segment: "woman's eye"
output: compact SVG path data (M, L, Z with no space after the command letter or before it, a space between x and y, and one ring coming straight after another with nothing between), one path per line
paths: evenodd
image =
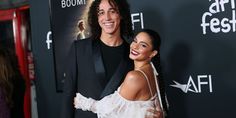
M146 47L148 47L146 45L142 44L140 45L145 48Z

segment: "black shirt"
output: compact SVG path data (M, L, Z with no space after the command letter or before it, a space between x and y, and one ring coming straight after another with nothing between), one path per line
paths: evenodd
M112 76L115 72L119 65L121 60L124 56L125 45L123 42L121 45L114 47L108 46L101 41L100 40L101 48L102 56L105 69L106 75L102 83L103 83L104 87L105 87L105 86L109 81Z

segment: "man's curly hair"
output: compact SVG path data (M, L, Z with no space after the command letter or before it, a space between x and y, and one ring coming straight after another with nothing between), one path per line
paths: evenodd
M121 35L122 37L131 38L133 36L132 25L130 13L130 8L128 2L125 0L108 0L109 4L112 6L113 6L117 7L119 11L118 11L121 17L120 29ZM91 5L88 14L88 23L90 27L92 35L92 38L97 39L99 39L101 35L101 30L102 30L98 22L98 12L99 6L102 0L94 0Z

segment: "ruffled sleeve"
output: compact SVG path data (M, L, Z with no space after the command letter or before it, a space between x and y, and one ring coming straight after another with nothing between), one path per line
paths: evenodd
M148 108L154 107L154 101L131 101L124 98L123 98L117 91L110 95L109 95L98 101L90 98L87 98L78 93L75 99L75 108L84 110L85 111L91 111L98 114L98 118L144 118Z

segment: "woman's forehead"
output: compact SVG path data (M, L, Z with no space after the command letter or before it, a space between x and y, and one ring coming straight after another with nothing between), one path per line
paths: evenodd
M151 42L150 35L149 37L148 33L144 32L141 32L137 34L136 37L138 40L145 40L149 42Z

